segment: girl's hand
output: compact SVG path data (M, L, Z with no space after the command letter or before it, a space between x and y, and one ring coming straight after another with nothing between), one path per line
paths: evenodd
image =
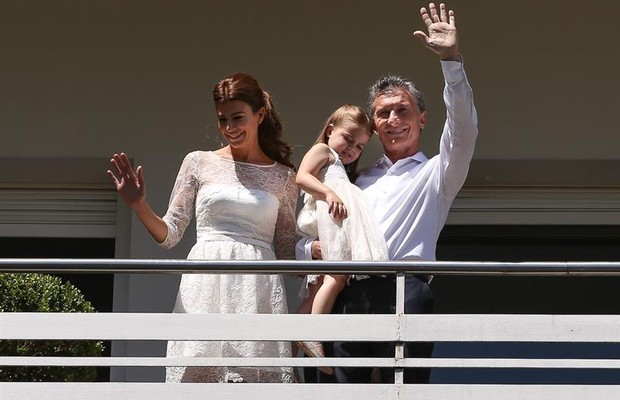
M326 194L326 201L328 205L328 212L337 220L342 220L348 217L347 210L343 202L334 192L331 191Z
M114 172L111 170L107 170L107 174L112 178L116 186L117 191L121 197L130 207L134 208L144 200L146 194L145 189L142 167L139 165L135 171L132 167L128 157L124 152L119 154L114 154L111 160Z

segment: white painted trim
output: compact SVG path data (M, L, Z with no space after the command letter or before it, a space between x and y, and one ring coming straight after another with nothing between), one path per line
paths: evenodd
M115 340L221 340L225 338L229 340L314 340L341 339L365 341L393 341L398 339L398 318L394 315L308 315L286 314L279 315L265 314L199 314L135 313L0 313L0 339L27 339L37 340L74 339L83 340L92 339Z
M394 399L415 400L457 399L462 400L552 400L615 399L620 398L620 386L616 385L430 385L388 385L382 384L364 385L342 384L245 384L171 383L0 383L0 392L6 399L17 400L43 399L48 400L107 400L112 399L127 400L177 400L181 398L185 400L200 400L209 399L228 400L251 399L261 400L286 399L306 400L327 399L351 400L372 399L390 400Z
M403 341L492 342L594 342L598 343L609 342L620 342L620 315L519 315L515 314L505 315L498 314L484 315L451 314L415 315L410 314L403 316L402 328Z
M465 187L460 191L451 208L447 223L451 225L608 225L615 225L620 224L620 189L614 188L513 187Z
M472 400L560 400L608 400L620 398L620 386L615 385L503 385L403 385L400 389L400 399L430 400L445 399Z
M397 341L474 342L620 342L620 315L476 315L458 314L355 315L245 314L178 314L144 313L0 313L0 340L22 339L43 340L69 339L138 340L242 340L269 340L274 341L299 340Z

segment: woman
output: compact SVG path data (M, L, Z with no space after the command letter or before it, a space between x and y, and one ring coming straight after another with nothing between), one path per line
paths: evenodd
M142 167L133 170L125 153L114 154L112 161L114 172L108 171L124 201L131 207L156 241L166 249L178 244L194 213L196 217L197 241L188 255L188 259L221 260L259 260L290 259L294 258L296 201L298 197L289 146L281 140L282 125L269 96L250 75L237 73L217 83L213 91L219 130L228 145L215 151L195 151L188 154L183 161L172 192L167 212L162 219L154 213L146 201ZM288 313L282 275L187 274L182 276L174 312L199 313ZM173 357L290 357L290 343L268 342L197 342L180 341L168 343L167 356ZM167 370L167 382L293 382L292 369L283 368L172 367Z

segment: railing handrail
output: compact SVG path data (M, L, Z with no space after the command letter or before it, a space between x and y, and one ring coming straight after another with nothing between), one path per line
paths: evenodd
M321 273L370 274L397 274L402 273L436 275L522 275L545 276L560 275L605 276L620 275L620 262L578 262L574 261L554 262L493 262L447 261L392 261L388 262L366 261L321 261L275 260L248 261L226 260L146 259L71 259L49 258L0 258L0 272L44 272L67 273L184 273L261 273L276 274L280 273L295 274Z

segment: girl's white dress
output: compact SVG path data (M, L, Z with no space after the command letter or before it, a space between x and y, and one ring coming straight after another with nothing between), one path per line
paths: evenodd
M168 236L161 246L168 248L177 245L194 214L196 218L197 240L187 259L218 260L269 260L294 258L295 232L295 214L297 195L294 172L283 164L260 165L238 162L223 158L211 152L195 151L186 156L179 171L164 220L168 227ZM279 314L288 312L285 290L282 275L214 274L183 274L173 312L180 313L224 313L239 314L260 313ZM290 357L290 342L238 341L169 341L167 357ZM166 382L293 382L292 369L285 368L168 367L166 377Z
M340 222L336 221L328 212L328 204L323 201L315 201L313 197L305 192L304 197L304 205L298 214L297 221L298 230L300 235L320 238L322 258L326 260L384 261L388 259L388 250L384 237L374 216L365 203L361 189L350 182L343 165L337 153L330 148L335 159L334 163L323 167L316 177L336 193L344 203L348 212L348 217ZM316 282L318 275L308 275L307 279L308 283Z

